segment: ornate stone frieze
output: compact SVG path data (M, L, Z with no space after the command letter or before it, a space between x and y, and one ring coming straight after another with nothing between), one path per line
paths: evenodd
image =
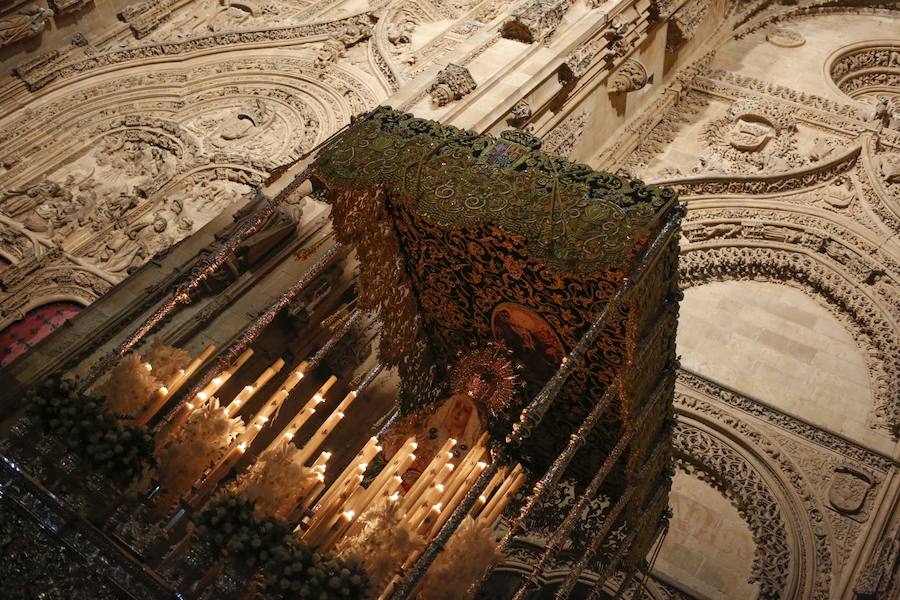
M54 13L50 9L33 5L28 5L15 12L0 17L0 47L39 35L43 32Z
M753 195L779 193L809 188L817 184L830 180L853 169L859 154L859 148L852 148L845 154L809 167L778 174L752 176L735 174L727 175L723 172L690 178L666 179L667 185L671 185L684 195L701 195L710 196L732 194Z
M791 597L806 597L827 600L834 571L834 559L830 545L836 536L830 536L826 518L821 504L807 479L784 449L758 428L722 409L695 392L676 391L675 405L678 412L687 415L696 414L717 424L716 430L729 433L714 435L707 429L689 427L697 432L689 438L697 445L685 444L683 452L675 455L687 467L723 492L733 502L747 522L757 544L753 578L760 583L760 598L781 599L785 590L791 590ZM747 454L738 449L749 443L753 451ZM760 476L762 471L766 472L768 482L763 482ZM750 457L754 455L765 459L765 463ZM787 550L783 544L789 541L792 550ZM806 580L807 575L812 575L809 586Z
M886 533L879 543L870 561L862 571L854 587L858 600L874 600L895 597L900 590L900 536L900 531L896 530Z
M178 0L146 0L127 6L119 15L120 19L129 24L135 37L139 39L148 35L172 16L174 7Z
M724 171L744 174L752 172L784 172L800 166L806 161L797 152L796 124L790 112L776 105L750 98L736 101L728 110L724 117L708 122L703 128L700 136L709 151Z
M756 469L737 452L719 439L700 429L680 422L673 437L677 464L685 472L699 477L718 489L735 504L747 521L756 543L757 550L752 571L752 580L760 584L759 598L777 600L787 585L790 570L791 555L786 527L779 503Z
M476 89L476 83L466 67L450 63L436 75L435 79L427 90L434 105L439 107L444 106L453 101L461 99Z
M781 100L791 103L790 109L793 113L795 119L815 123L833 124L836 128L852 133L862 132L865 128L864 124L867 115L856 106L841 103L816 95L798 91L780 85L767 82L748 76L721 70L714 70L693 80L691 85L694 89L710 93L717 96L735 99L754 96L758 94L766 95L769 102Z
M859 100L877 101L879 97L900 98L900 44L886 44L874 43L856 44L830 58L826 66L828 72L838 89L852 98Z
M570 5L569 0L531 0L514 11L501 27L501 35L506 38L521 41L529 44L542 41L551 36L555 31Z
M610 78L607 86L609 91L615 93L623 93L635 91L642 89L647 83L647 73L642 63L628 58Z
M544 151L566 157L570 157L580 139L583 134L589 118L589 114L586 110L581 110L567 117L548 134L545 136L543 147Z
M678 380L679 385L695 390L731 408L742 412L769 425L785 431L838 456L841 464L849 462L855 465L866 465L886 474L894 466L894 461L890 458L874 452L845 438L826 431L765 404L756 401L736 391L727 388L701 375L683 368L678 371Z
M30 89L36 90L54 81L82 74L97 69L108 67L146 58L158 58L164 56L177 56L187 53L235 45L294 40L298 40L312 36L334 36L343 35L350 29L371 29L371 20L366 16L361 17L357 15L331 21L259 30L229 31L182 39L178 39L163 43L154 43L92 53L88 56L58 63L49 63L29 73Z

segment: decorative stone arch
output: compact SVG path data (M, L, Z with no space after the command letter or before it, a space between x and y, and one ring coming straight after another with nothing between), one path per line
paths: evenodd
M772 442L742 421L723 413L700 398L679 390L676 394L676 409L679 419L673 438L677 467L698 477L719 491L733 504L750 528L756 547L752 580L760 584L760 600L828 598L831 581L831 555L822 523L822 510L800 475Z
M873 426L888 428L896 435L900 422L900 408L896 400L900 391L900 344L892 320L873 299L844 275L805 249L783 245L777 246L756 244L741 240L689 246L684 248L680 260L680 279L683 289L714 281L751 280L791 285L803 291L830 311L846 326L864 353L872 387L874 404L870 419Z

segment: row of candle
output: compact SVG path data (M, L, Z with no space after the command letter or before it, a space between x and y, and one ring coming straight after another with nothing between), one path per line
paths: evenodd
M325 472L331 452L321 450L360 392L353 390L345 396L299 450L298 462L305 465L318 452L318 457L309 467L316 476L298 487L296 501L282 512L295 522L300 522L311 509L316 508L296 530L302 539L325 550L332 548L342 537L353 534L361 527L359 518L368 508L395 502L401 525L429 540L437 534L487 465L487 433L483 434L462 458L454 462L457 440L448 439L406 493L401 492L402 476L416 461L417 442L410 436L367 487L362 486L368 466L382 449L376 437L370 438L342 473L326 489ZM221 480L238 462L263 428L272 420L294 388L303 378L308 365L305 361L288 375L279 387L247 422L247 427L232 441L224 455L197 484L189 502L197 507L215 490ZM470 515L486 527L494 526L508 503L526 479L521 467L517 465L509 471L502 469L493 477ZM278 444L294 444L298 432L310 419L336 381L331 375L263 451L274 450ZM233 416L284 367L284 362L280 358L262 372L252 384L244 387L225 408L226 415ZM213 379L193 400L205 403L251 356L253 351L248 349L226 370ZM195 408L193 402L186 402L168 425L171 431L179 428ZM401 571L411 566L419 555L414 553L404 561Z

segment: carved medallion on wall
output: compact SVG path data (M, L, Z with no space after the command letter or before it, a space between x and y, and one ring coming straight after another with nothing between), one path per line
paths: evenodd
M828 497L831 508L840 513L861 522L866 520L869 515L862 511L868 495L874 484L872 476L854 467L847 465L843 465L834 469L828 493Z
M766 40L772 44L781 47L798 47L804 44L806 40L800 32L791 28L780 26L774 26L767 31L766 36Z
M783 108L754 99L743 99L735 102L728 110L724 117L709 122L701 132L701 137L709 149L711 156L705 158L708 164L700 166L703 171L733 172L740 173L784 172L803 164L804 160L797 152L796 123L792 115Z

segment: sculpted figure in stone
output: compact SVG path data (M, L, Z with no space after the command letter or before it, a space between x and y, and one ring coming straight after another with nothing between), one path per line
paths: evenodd
M71 193L58 183L50 180L45 177L35 184L27 187L6 190L0 198L0 210L12 218L29 211L42 204L69 198L71 197Z
M79 212L79 206L69 192L61 196L53 198L36 206L23 221L23 225L30 231L43 234L59 243L63 242L73 231L78 224Z
M143 227L133 227L128 229L117 228L108 236L104 238L96 249L87 255L87 259L99 267L113 274L125 274L132 265L141 249L140 244L137 240L138 234Z
M892 100L886 96L880 96L870 117L870 121L876 124L879 130L883 128L892 128L898 126L898 119L896 116L897 108Z
M0 46L2 46L37 35L44 30L49 20L53 15L52 11L46 8L29 5L13 14L0 18Z

